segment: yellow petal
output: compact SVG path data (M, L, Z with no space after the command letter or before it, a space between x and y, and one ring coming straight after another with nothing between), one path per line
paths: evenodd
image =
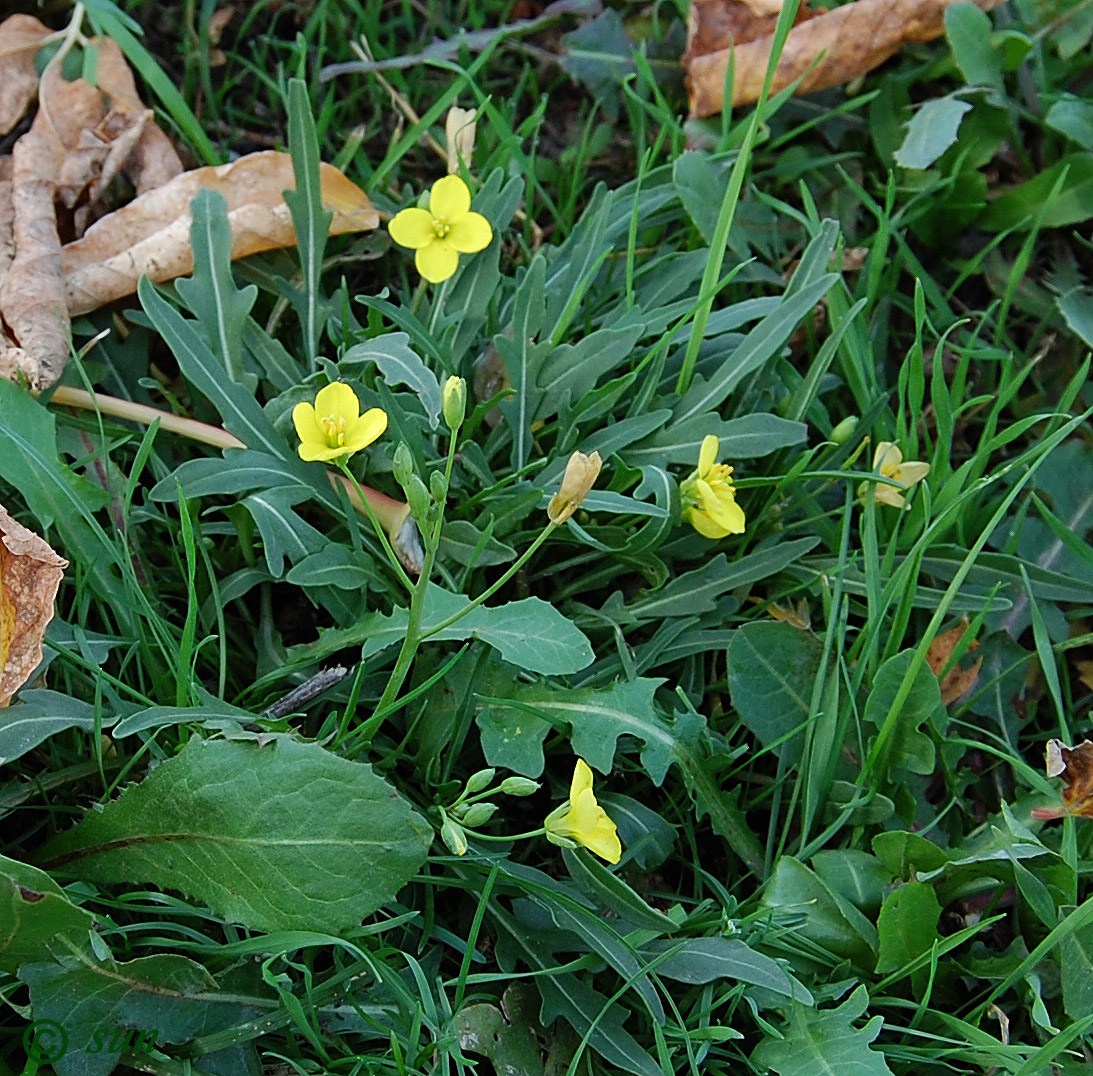
M449 175L438 180L433 186L430 193L430 212L434 218L443 219L452 224L469 211L471 202L470 190L458 175Z
M373 443L385 432L388 422L387 412L380 408L372 408L363 414L346 432L345 449L350 452L356 452Z
M599 818L595 828L582 842L587 848L611 864L617 864L621 857L622 849L615 824L601 808Z
M719 489L716 493L709 483L700 479L695 484L705 512L725 533L742 533L744 529L744 516L742 510L736 504L733 494L730 489Z
M903 463L894 477L902 483L909 486L920 481L928 475L930 468L930 464L919 461L908 461Z
M350 450L346 446L330 447L325 443L319 444L314 442L302 443L298 449L301 459L307 462L322 461L328 461L348 454Z
M351 387L343 382L333 382L320 389L316 396L314 408L317 416L321 418L329 416L346 419L347 425L356 420L359 414L359 400Z
M312 403L302 402L293 407L292 418L296 431L302 443L326 446L326 438L318 423L317 413Z
M700 535L712 540L718 540L727 536L728 532L709 517L708 513L696 508L690 508L687 514L687 520Z
M714 435L707 435L703 440L700 450L698 466L698 471L699 475L705 475L710 469L716 460L719 450L719 439Z
M417 249L428 245L436 238L433 226L433 217L428 211L418 208L409 208L401 211L389 222L388 231L394 241L400 245L408 248Z
M581 793L587 790L591 791L593 783L593 774L591 769L583 759L578 758L575 767L570 790L570 804L575 804Z
M873 469L877 470L887 466L898 468L903 459L902 452L896 444L890 442L882 441L877 444L874 456Z
M415 256L415 264L422 277L431 283L439 283L451 277L458 267L458 254L446 240L437 239L428 246L417 250Z
M487 219L479 213L467 212L453 221L447 240L459 253L473 253L483 250L492 240L492 229Z
M878 483L875 486L875 499L878 504L886 504L898 508L904 508L906 505L906 501L902 494L894 487Z

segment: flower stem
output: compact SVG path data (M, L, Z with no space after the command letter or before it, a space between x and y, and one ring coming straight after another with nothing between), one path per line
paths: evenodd
M453 624L486 601L511 579L516 572L523 566L558 525L550 521L546 527L510 568L484 592L461 609L422 635L423 640Z
M107 415L149 426L158 421L161 429L219 449L246 449L245 443L224 429L142 404L65 385L53 388L48 402ZM388 535L397 536L408 514L408 506L370 487L361 485L353 478L327 471L331 484L344 486L353 508L377 521ZM412 590L412 585L407 578L407 585Z
M378 516L359 482L349 469L347 463L344 458L335 462L352 489L356 491L380 542L388 558L400 580L412 594L415 590L415 585L410 579L401 561L392 546L391 541Z

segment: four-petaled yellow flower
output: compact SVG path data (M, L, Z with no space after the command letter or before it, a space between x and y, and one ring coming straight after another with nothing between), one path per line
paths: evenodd
M731 478L733 467L715 462L719 451L719 439L713 435L707 435L701 445L698 467L680 484L683 518L705 537L717 540L731 534L742 534L745 529L745 514L735 501L735 490Z
M314 404L302 402L293 407L292 418L301 443L298 450L301 458L306 461L327 461L352 454L366 447L382 435L387 426L388 416L382 408L372 408L360 416L360 403L351 386L341 382L333 382L318 391Z
M551 813L544 822L547 839L553 843L568 846L575 842L587 848L611 864L618 863L622 851L615 824L597 802L592 790L593 774L586 762L578 757L571 784L569 801Z
M873 469L886 478L893 479L905 488L909 487L922 480L930 472L930 464L919 461L904 461L901 450L896 444L883 441L877 444L873 461ZM902 493L893 486L883 483L871 483L865 482L859 488L859 495L865 498L869 485L873 486L876 502L902 509L908 505Z
M439 283L451 277L457 269L459 255L480 252L491 242L493 232L488 220L480 214L470 211L471 197L468 187L458 175L449 175L438 180L431 189L428 210L415 207L402 210L391 220L388 230L395 243L415 250L415 264L422 277L432 283Z

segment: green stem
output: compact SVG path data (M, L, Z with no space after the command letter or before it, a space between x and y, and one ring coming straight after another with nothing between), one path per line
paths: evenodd
M469 602L466 606L430 629L421 636L423 640L445 629L468 614L495 594L530 558L557 526L551 521L543 531L520 557L500 578L478 597Z
M423 534L426 545L424 564L416 585L412 589L406 634L393 670L384 691L371 716L360 728L357 738L366 743L370 741L384 720L388 709L404 683L421 642L426 636L420 633L427 591L439 545L448 490L453 467L457 440L456 432L452 431L449 443L442 494L437 505L437 517L432 529L425 527Z
M411 593L415 593L415 587L394 550L387 534L379 520L372 505L366 496L359 482L349 469L345 458L335 462L338 467L357 493L390 562L394 568L401 582Z
M538 837L544 835L546 831L544 826L536 830L514 835L490 835L481 833L473 829L467 829L466 832L470 833L476 839L487 841L502 842L510 842L523 839L528 839Z

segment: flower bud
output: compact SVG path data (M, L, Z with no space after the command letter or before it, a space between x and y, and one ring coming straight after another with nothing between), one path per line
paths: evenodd
M468 848L462 828L450 819L446 819L441 829L440 834L442 841L453 854L461 856L465 854Z
M569 459L559 492L552 497L547 508L549 520L556 524L562 524L569 519L593 487L602 467L602 459L597 451L588 456L576 450Z
M492 781L496 772L494 768L486 768L476 772L469 777L466 783L465 790L467 794L474 794L487 788Z
M442 402L444 419L450 430L455 431L460 427L464 419L466 410L466 381L461 377L452 374L445 382L442 392Z
M540 783L526 777L513 775L504 779L499 786L499 791L504 794L520 797L532 795L540 788Z
M462 823L470 829L488 822L498 809L496 804L488 802L482 802L471 805L463 816Z
M429 492L414 470L412 455L407 445L403 442L397 446L393 458L393 473L404 491L414 520L422 521L426 519L431 503Z
M833 430L830 436L830 440L839 445L843 445L849 441L855 430L859 421L857 416L848 416L841 421Z

